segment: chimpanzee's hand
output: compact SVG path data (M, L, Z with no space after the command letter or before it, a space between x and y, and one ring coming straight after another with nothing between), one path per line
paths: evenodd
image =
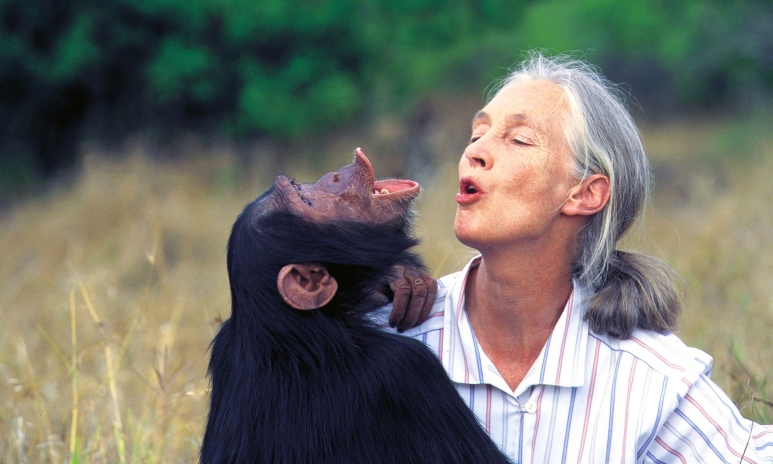
M395 265L392 269L389 285L394 294L393 303L393 309L389 318L390 327L396 327L401 332L417 325L427 320L437 294L437 282L421 268L411 264L403 265Z

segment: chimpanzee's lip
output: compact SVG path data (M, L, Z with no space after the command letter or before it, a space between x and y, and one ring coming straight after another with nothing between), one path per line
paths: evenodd
M415 181L400 179L375 180L375 174L372 166L362 149L358 147L355 151L355 162L363 164L367 171L368 178L367 181L372 183L371 193L373 197L382 198L388 197L403 196L408 197L411 199L416 197L420 191L420 185Z

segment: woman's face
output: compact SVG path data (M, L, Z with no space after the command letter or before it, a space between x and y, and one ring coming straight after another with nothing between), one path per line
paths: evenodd
M535 240L549 240L570 190L579 181L572 176L572 156L562 130L562 117L566 114L567 106L560 87L550 82L537 80L511 84L501 89L491 101L472 119L472 137L459 163L460 191L456 198L458 205L454 227L457 238L463 243L480 251L494 247L523 243L536 244Z

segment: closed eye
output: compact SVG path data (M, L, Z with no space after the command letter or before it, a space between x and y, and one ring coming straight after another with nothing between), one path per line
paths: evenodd
M520 146L532 146L536 145L536 144L535 140L530 137L522 135L516 135L512 140L513 143Z

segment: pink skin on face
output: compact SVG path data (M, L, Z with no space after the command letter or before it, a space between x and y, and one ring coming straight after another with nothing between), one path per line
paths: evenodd
M579 182L571 175L572 155L564 137L561 122L566 109L562 91L557 85L544 81L529 81L507 85L474 117L470 142L459 163L460 190L456 197L458 205L454 228L457 238L463 243L482 252L502 246L509 246L548 238L572 187Z

